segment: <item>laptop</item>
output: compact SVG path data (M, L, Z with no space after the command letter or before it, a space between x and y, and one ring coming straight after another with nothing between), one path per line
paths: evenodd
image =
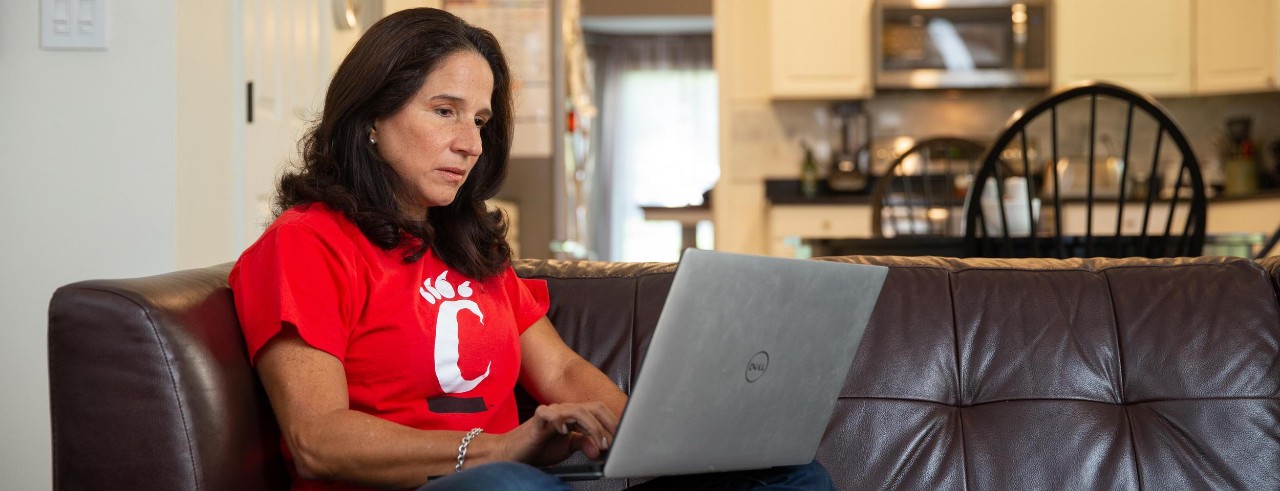
M602 463L554 466L545 470L566 480L648 477L751 469L807 464L813 460L889 269L885 267L766 257L690 249L684 253L609 452Z

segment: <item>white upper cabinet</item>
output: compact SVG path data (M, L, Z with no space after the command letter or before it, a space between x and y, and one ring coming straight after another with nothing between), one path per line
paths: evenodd
M1192 0L1061 0L1054 3L1054 85L1059 88L1083 80L1102 80L1118 83L1151 95L1189 95L1192 91Z
M1054 43L1054 85L1059 88L1082 80L1104 80L1119 83L1154 96L1183 96L1280 90L1280 46L1277 41L1280 21L1280 0L1060 0L1055 2Z
M862 99L873 95L872 81L871 47L872 25L871 20L872 0L769 0L769 38L771 66L771 93L774 99Z
M1197 93L1208 94L1277 90L1278 63L1280 56L1277 45L1277 25L1280 21L1280 11L1277 7L1278 0L1198 0L1195 4L1194 18L1196 35L1194 87Z

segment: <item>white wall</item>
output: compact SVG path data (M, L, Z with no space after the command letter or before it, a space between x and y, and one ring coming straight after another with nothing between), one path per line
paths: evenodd
M107 51L51 51L39 49L39 1L0 1L0 324L5 339L0 349L0 488L44 490L52 488L47 363L47 305L55 288L78 280L143 276L235 260L248 237L238 237L243 170L236 169L244 145L237 129L245 117L242 71L239 67L239 1L111 0ZM327 31L322 38L332 71L359 35L357 31ZM388 12L414 6L439 6L439 0L386 0ZM323 26L334 25L326 8Z
M0 451L0 472L6 489L51 489L51 461L46 344L47 304L55 287L81 279L156 274L175 267L175 2L160 0L111 1L108 51L47 51L39 49L39 1L0 1L0 231L0 314L5 340L0 347Z
M236 147L234 129L245 122L246 104L241 73L234 69L233 2L215 1L182 1L177 3L172 24L153 26L159 28L176 29L176 49L171 70L175 70L176 94L175 102L176 182L175 252L177 269L202 267L233 260L241 250L235 231L238 224L236 206L243 198L236 184L235 156L243 149Z

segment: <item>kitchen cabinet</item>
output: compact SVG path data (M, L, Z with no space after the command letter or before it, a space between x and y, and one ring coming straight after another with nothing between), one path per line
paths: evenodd
M1053 48L1054 52L1054 86L1060 88L1084 80L1103 80L1118 83L1151 95L1188 95L1192 93L1192 0L1071 0L1054 2Z
M1196 0L1194 8L1194 27L1196 35L1194 88L1197 94L1213 94L1277 90L1280 71L1280 48L1277 44L1277 25L1280 21L1280 11L1277 7L1279 0Z
M768 217L769 255L783 257L796 257L796 247L801 239L842 238L853 238L871 237L871 204L844 205L826 204L808 204L806 205L773 205L769 207Z
M1254 92L1280 89L1280 48L1277 44L1277 25L1280 21L1280 0L1073 0L1055 2L1054 45L1054 85L1059 88L1084 80L1103 80L1118 83L1154 96L1178 96Z
M769 38L771 61L771 94L774 99L865 99L872 95L871 37L873 32L871 20L873 0L769 0Z

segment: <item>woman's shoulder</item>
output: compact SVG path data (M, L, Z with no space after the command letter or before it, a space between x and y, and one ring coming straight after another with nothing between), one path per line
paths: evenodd
M357 242L365 237L356 224L341 212L323 203L306 203L289 208L279 215L268 227L264 234L279 230L290 232L304 231L330 239L344 238Z
M233 279L242 268L277 268L286 263L296 265L319 261L354 267L361 263L362 251L368 247L368 243L357 227L340 212L322 204L313 203L294 206L280 214L253 243L241 253L232 272Z
M356 228L354 223L342 213L326 204L317 202L296 205L286 210L277 217L267 229L286 227L301 227L317 229L335 229Z
M249 249L253 249L264 242L281 243L296 245L305 242L316 242L324 244L326 248L342 250L360 247L360 243L366 240L356 225L340 212L322 203L308 203L291 207L279 215L266 229L255 243Z

